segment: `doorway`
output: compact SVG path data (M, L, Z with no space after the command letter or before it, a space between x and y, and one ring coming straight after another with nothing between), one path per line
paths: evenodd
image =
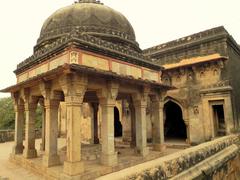
M122 125L120 121L120 117L118 108L116 107L114 107L114 137L122 137Z
M186 140L187 138L186 126L183 119L182 112L180 106L172 101L168 101L164 106L165 117L166 117L164 125L164 134L166 139L177 139Z
M213 114L214 124L215 132L216 136L224 136L226 134L225 119L224 114L224 110L223 105L214 105L212 106L213 110Z

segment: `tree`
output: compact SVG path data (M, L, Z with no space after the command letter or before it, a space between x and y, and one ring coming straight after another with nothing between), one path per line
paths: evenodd
M15 115L14 111L13 102L11 98L10 97L8 98L1 98L0 101L0 129L14 129L14 125Z
M14 129L15 125L15 115L13 103L12 99L10 97L8 98L1 98L0 101L0 130ZM42 111L40 106L38 106L36 112L36 116L35 127L37 128L41 128L42 122Z

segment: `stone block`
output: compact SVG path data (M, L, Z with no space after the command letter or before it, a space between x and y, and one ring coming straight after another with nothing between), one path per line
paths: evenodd
M82 161L74 162L72 162L64 161L64 167L63 172L68 175L73 176L79 175L83 173L84 171L84 165Z
M28 159L32 158L36 158L37 157L37 153L36 149L24 149L23 153L24 157Z
M135 153L139 154L143 157L146 157L149 153L149 148L147 147L146 147L139 149L140 148L135 148Z
M44 155L43 158L43 165L44 167L48 167L55 166L60 164L60 159L58 155L51 155L53 156L49 155Z
M15 154L22 154L23 152L24 146L22 145L15 145L12 150L12 153Z
M100 157L101 163L102 164L108 166L116 166L118 164L117 153L116 151L114 154L109 154L111 155L107 154L103 154L103 152Z
M166 150L166 145L164 144L155 144L154 143L153 148L154 151L158 151L162 152Z

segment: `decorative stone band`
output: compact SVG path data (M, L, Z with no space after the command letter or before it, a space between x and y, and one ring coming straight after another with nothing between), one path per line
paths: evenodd
M117 74L121 75L130 76L133 78L138 79L142 79L156 82L161 83L161 79L160 76L161 72L159 71L154 70L146 68L114 59L83 51L77 50L73 50L75 51L67 51L59 55L28 70L23 73L19 74L17 77L17 82L19 83L47 72L65 64L76 64L85 66L97 69L104 71L110 71Z
M216 154L226 150L227 152L230 146L234 145L233 149L236 157L236 152L240 155L239 148L233 144L238 144L240 141L240 135L230 135L208 142L204 143L194 147L186 149L170 155L148 162L132 167L128 168L127 170L123 170L111 175L104 176L98 179L110 178L111 179L167 179L172 178L181 173L202 162L208 158L210 158Z

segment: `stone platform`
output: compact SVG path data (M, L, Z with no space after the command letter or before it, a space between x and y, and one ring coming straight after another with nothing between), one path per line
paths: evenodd
M125 144L117 143L116 148L117 153L118 151L118 166L112 167L104 166L100 164L100 158L101 146L97 145L83 144L82 147L82 155L85 168L85 172L81 175L81 179L94 179L101 176L129 167L148 161L155 159L162 156L166 155L166 153L156 152L158 151L153 151L151 146L148 147L150 151L148 156L144 158L139 155L135 153L134 149L130 148L130 146ZM40 150L38 153L38 157L33 159L25 159L20 155L10 156L11 161L24 167L27 169L40 175L47 179L63 179L63 162L65 159L66 153L66 149L64 145L59 151L61 161L61 165L53 167L47 168L42 166L42 156L43 154ZM167 152L167 154L178 151L173 149Z

